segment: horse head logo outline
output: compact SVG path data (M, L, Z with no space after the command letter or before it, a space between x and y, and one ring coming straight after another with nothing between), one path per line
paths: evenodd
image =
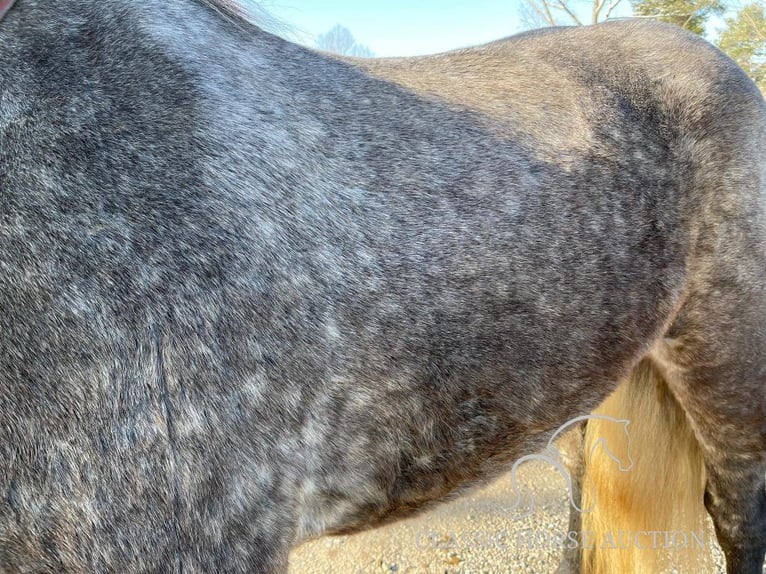
M601 446L605 454L615 462L620 472L629 472L633 467L634 462L630 452L630 435L628 429L630 421L626 419L620 419L605 415L591 414L574 418L561 425L551 436L546 446L541 452L524 456L516 460L512 466L510 476L515 495L515 500L508 512L525 509L513 514L513 520L521 520L531 515L535 509L535 499L528 487L523 489L518 484L516 472L523 463L533 460L543 461L551 465L563 477L566 484L570 506L576 511L582 513L590 512L596 507L595 495L593 504L588 509L583 509L574 498L572 479L568 470L563 462L561 453L553 443L568 429L581 422L594 419L606 421L622 426L625 437L625 449L626 455L624 460L614 454L604 437L599 437L592 446L591 453Z

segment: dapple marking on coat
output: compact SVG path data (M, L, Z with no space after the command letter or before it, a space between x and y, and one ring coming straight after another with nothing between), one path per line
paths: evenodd
M636 20L525 33L483 46L420 58L349 60L299 47L249 24L231 1L18 0L0 22L0 570L6 572L218 572L285 573L290 548L311 537L368 528L410 514L508 471L513 461L541 449L559 425L596 408L622 382L656 398L650 414L672 431L663 442L687 433L705 468L704 499L731 574L760 574L766 547L766 279L766 105L752 82L731 61L705 41L665 25ZM585 555L584 568L598 571L600 560Z

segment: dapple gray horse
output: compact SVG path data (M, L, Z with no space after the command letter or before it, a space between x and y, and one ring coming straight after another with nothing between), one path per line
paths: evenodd
M249 24L230 1L18 0L0 22L0 571L12 573L107 572L286 572L290 547L324 533L350 532L404 516L509 469L513 461L544 446L559 424L590 412L640 365L650 363L683 411L703 455L707 479L704 499L732 574L758 574L766 548L766 105L754 85L731 61L702 40L665 25L632 21L575 29L549 29L439 56L375 61L348 61L294 45Z

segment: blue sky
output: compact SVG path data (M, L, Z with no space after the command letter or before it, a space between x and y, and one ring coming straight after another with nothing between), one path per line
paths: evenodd
M524 23L522 7L527 5L525 0L402 0L376 1L353 0L266 0L261 2L262 7L279 19L295 28L296 39L311 45L315 36L339 24L348 28L359 42L366 45L378 56L403 56L433 53L486 42L504 37L530 27ZM625 6L617 15L626 15L630 13L628 0L622 0Z
M272 0L242 0L246 3L256 2L267 12L288 26L290 31L281 33L292 40L313 46L315 37L338 24L348 28L359 42L368 46L376 56L407 56L434 53L492 41L535 26L523 15L531 13L526 0ZM584 21L588 19L591 0L569 0L569 5L577 7ZM630 0L622 0L612 16L631 16ZM707 29L713 37L724 22L719 18L714 18Z

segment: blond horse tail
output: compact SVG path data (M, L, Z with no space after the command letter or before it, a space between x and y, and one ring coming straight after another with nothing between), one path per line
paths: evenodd
M706 571L704 564L709 560L708 540L712 539L703 503L705 476L702 455L686 416L652 363L645 359L635 369L631 375L594 413L629 420L627 445L623 430L605 420L593 419L588 421L583 442L582 521L582 574L655 574L672 570L684 574ZM610 448L629 449L633 465L625 472L599 446L616 445Z

